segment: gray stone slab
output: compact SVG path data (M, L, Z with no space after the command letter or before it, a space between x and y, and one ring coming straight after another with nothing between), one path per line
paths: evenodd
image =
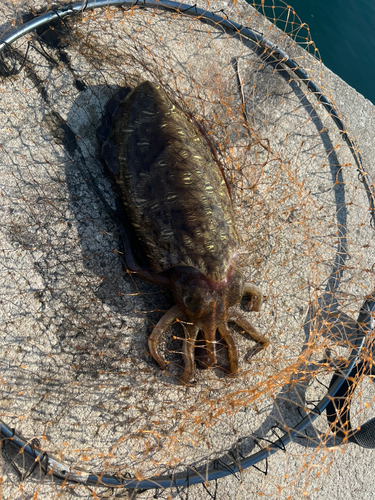
M206 469L258 450L254 436L274 439L273 425L293 427L309 400L318 400L326 393L313 376L328 384L333 368L321 363L328 347L335 361L348 356L360 306L374 286L374 242L365 190L359 180L352 155L328 113L293 75L265 58L261 50L248 41L230 36L221 29L186 16L149 9L127 10L110 9L66 20L55 31L63 42L59 50L32 34L13 44L17 53L5 61L9 68L14 62L20 73L0 81L1 301L1 334L2 420L28 439L37 437L43 450L73 467L143 477L167 471L184 472L197 468L204 477ZM204 126L225 167L243 244L238 257L245 278L261 287L266 297L261 313L244 312L248 320L271 339L271 347L247 363L246 354L252 343L237 332L235 339L239 349L240 371L236 378L226 376L222 369L198 370L195 386L181 387L176 377L181 371L181 325L175 325L160 348L168 361L168 370L162 373L148 354L147 338L164 311L174 304L170 292L143 282L124 267L118 226L109 215L115 208L116 194L102 164L95 134L108 100L120 86L133 86L147 78L160 84L175 102ZM303 437L269 459L267 476L253 468L210 485L160 491L158 498L255 498L319 498L372 498L371 469L366 468L374 453L351 444L333 447L324 415ZM245 4L211 3L210 10L224 9L231 18L260 32L289 52L336 103L366 160L372 160L375 107ZM34 493L40 498L92 498L92 493L83 485L68 486L36 472L19 488L16 473L5 456L2 490L5 498L31 498ZM371 388L366 382L353 405L358 425L369 418L373 409ZM0 22L6 33L20 14L9 0L0 7ZM154 498L155 490L129 492L135 498ZM47 8L49 2L32 2L32 8ZM127 498L123 490L109 493L115 498ZM225 348L219 350L219 362L226 364ZM374 166L367 166L374 177Z

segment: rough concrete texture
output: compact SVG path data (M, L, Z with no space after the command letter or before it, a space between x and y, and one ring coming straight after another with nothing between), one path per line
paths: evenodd
M295 426L310 401L318 401L326 392L317 380L328 384L334 368L323 361L329 347L333 363L347 355L363 298L374 289L374 237L365 189L358 179L353 157L328 113L293 75L265 56L253 43L227 35L222 29L182 15L147 9L128 11L114 9L85 14L16 42L14 52L4 58L3 71L19 68L19 73L1 78L1 148L0 152L1 228L1 408L4 422L27 439L38 438L42 449L71 466L93 471L141 477L197 469L205 477L206 470L251 454L276 438L273 429ZM239 350L240 372L234 379L219 369L198 370L194 386L180 386L175 375L181 372L181 325L175 325L160 346L169 368L163 374L147 353L147 337L163 312L174 304L170 292L145 283L124 267L118 224L111 218L117 194L104 170L95 134L108 100L119 87L133 86L147 78L160 84L178 106L202 123L223 164L229 182L243 244L239 251L239 262L246 279L260 285L266 297L261 313L242 312L258 329L270 337L271 346L248 363L245 356L252 342L238 333L234 337ZM137 491L93 489L97 495L110 498L182 498L199 499L308 498L353 499L374 498L371 465L374 452L349 444L334 447L324 414L298 439L267 461L268 475L253 468L209 484L176 489ZM222 9L234 20L260 32L279 45L302 66L336 103L372 173L375 107L245 4L212 3L208 8L214 11ZM35 471L19 488L19 478L10 463L11 450L5 448L2 489L3 498L93 498L93 493L84 485L68 485ZM371 418L374 405L370 387L365 379L351 408L356 426ZM9 0L0 5L2 31L10 31L12 20L29 11L25 2L20 13ZM219 365L227 363L225 346L219 345ZM49 2L32 2L33 9L46 9Z

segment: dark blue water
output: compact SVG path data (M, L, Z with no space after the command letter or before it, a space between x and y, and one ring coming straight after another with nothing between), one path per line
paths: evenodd
M345 81L368 99L375 103L375 0L290 0L289 5L293 6L301 21L309 25L312 38L319 50L323 63ZM279 0L274 0L273 5L278 6L286 6ZM283 30L283 23L282 21L275 23ZM265 0L265 5L272 5L272 0ZM273 12L282 13L281 9L275 9ZM267 14L272 16L272 11L269 8Z

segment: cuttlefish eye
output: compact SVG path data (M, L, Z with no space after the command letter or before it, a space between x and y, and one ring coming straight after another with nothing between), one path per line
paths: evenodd
M234 266L231 275L229 276L228 285L225 292L228 307L231 307L239 302L244 292L244 279L242 274L236 266Z

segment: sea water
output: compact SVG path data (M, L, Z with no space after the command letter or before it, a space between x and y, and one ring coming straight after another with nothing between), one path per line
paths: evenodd
M375 0L291 0L287 3L292 6L301 20L309 25L311 36L319 51L322 60L325 65L368 99L375 103ZM273 10L277 17L282 11L281 6L285 8L285 4L280 0L265 0L267 16L272 17L272 11L269 7L273 5L277 8ZM275 22L281 30L285 25L284 21ZM260 0L255 3L260 4Z

